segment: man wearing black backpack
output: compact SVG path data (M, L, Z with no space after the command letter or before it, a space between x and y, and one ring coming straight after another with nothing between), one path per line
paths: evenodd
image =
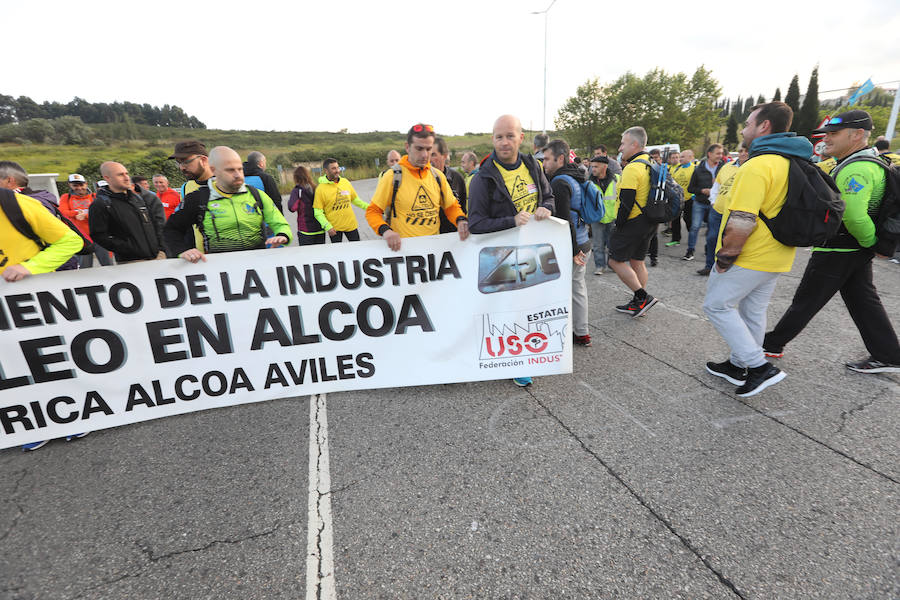
M628 163L623 171L618 193L616 227L609 240L609 264L619 277L633 292L633 298L627 304L616 306L616 310L637 317L643 315L659 301L645 291L648 280L648 272L644 262L652 238L657 232L657 223L650 222L643 212L651 188L650 171L646 165L638 161L650 161L650 157L644 149L647 141L646 131L641 127L631 127L623 133L619 150Z
M721 363L707 362L706 368L708 372L739 386L735 391L738 396L749 397L784 379L785 373L765 360L762 346L766 325L766 309L780 274L791 270L797 248L780 243L773 235L765 219L770 219L780 212L788 195L788 182L792 156L807 161L814 151L812 145L807 139L788 132L794 113L787 104L777 101L753 107L742 133L744 141L750 144L750 158L737 172L730 193L730 201L723 214L715 265L711 272L703 308L713 325L730 347L730 357Z
M572 289L573 340L576 345L588 347L592 345L588 324L588 298L585 278L587 257L591 251L591 241L589 237L588 224L579 214L578 207L573 205L574 185L581 186L586 180L583 170L569 160L570 147L564 140L553 140L544 149L543 169L550 180L551 189L555 200L555 216L569 221L573 252ZM584 199L582 193L579 198Z
M162 231L165 221L164 209L158 197L149 193L145 199L135 192L127 170L122 164L109 161L101 164L100 171L108 185L98 190L97 198L90 206L88 216L91 238L101 246L114 252L117 263L142 260L165 259Z
M845 364L852 371L866 373L900 372L900 343L873 283L872 259L875 255L885 259L892 256L896 243L883 235L879 237L876 223L885 201L898 200L887 196L888 188L886 178L889 161L879 157L876 149L867 146L873 124L870 115L863 110L852 110L833 117L816 133L825 133L826 152L838 161L831 173L846 205L840 230L821 247L815 247L790 306L773 330L766 334L763 346L767 356L783 357L785 345L796 337L835 293L839 292L870 354L869 358Z

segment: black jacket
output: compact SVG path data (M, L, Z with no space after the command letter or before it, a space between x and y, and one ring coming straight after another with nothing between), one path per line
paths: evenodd
M577 215L572 215L571 202L572 190L568 183L558 176L567 175L573 178L576 182L581 183L587 180L583 169L573 163L568 163L552 175L550 185L554 196L555 206L554 216L569 222L573 256L577 255L579 251L587 252L591 250L591 244L590 240L580 245L576 243L576 226L578 226Z
M517 211L501 174L494 163L495 156L493 152L482 161L479 171L470 182L468 200L468 217L470 232L475 233L486 233L508 229L515 227L515 218ZM537 207L543 206L555 214L555 200L548 181L537 161L532 156L519 153L519 157L523 161L536 185L538 194Z
M707 188L712 189L715 177L710 173L706 167L706 159L703 159L695 168L689 182L687 192L694 195L694 199L702 204L710 204L708 194L703 194L700 190ZM720 161L716 167L715 172L717 175L725 161Z
M245 178L254 175L260 177L263 183L265 193L270 197L277 208L283 215L284 212L282 202L282 197L279 191L277 183L273 177L261 169L259 166L244 162L243 169Z
M124 262L138 260L155 259L160 251L164 251L162 230L165 223L165 216L161 201L155 194L149 194L144 198L129 190L123 193L115 193L105 188L98 190L96 199L90 206L88 214L89 228L92 240L103 248L114 252L117 262Z
M466 212L467 204L467 197L464 177L458 171L446 166L443 172L463 212ZM450 223L443 211L440 211L440 233L457 231L456 225Z

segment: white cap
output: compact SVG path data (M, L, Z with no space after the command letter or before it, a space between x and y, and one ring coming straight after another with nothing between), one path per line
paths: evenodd
M77 182L86 183L86 180L83 175L75 173L76 174L70 174L68 178L68 182Z
M103 187L107 187L108 185L107 181L103 180L98 180L100 181L97 181L96 185L98 188Z

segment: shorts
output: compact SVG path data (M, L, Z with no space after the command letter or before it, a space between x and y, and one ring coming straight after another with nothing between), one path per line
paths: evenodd
M649 222L644 215L640 215L620 226L616 226L609 240L609 257L613 260L620 262L626 262L630 260L636 260L641 261L645 259L650 242L657 231L657 224Z

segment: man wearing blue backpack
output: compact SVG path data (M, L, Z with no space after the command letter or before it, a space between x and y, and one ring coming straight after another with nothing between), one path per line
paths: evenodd
M588 300L585 276L587 258L591 251L591 243L588 232L588 223L593 215L588 215L590 202L590 188L594 190L593 194L594 202L599 197L593 184L587 181L583 169L569 161L570 149L564 140L553 140L543 150L543 168L550 181L551 189L556 202L555 216L569 220L573 252L572 295L573 339L575 344L588 347L592 345L588 327Z

